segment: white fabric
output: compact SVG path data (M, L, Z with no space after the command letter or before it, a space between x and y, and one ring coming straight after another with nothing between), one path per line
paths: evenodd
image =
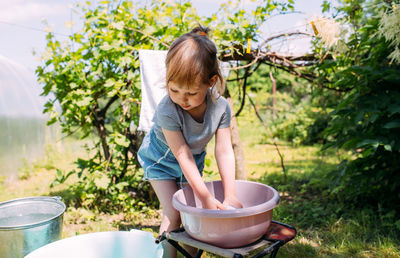
M142 96L141 107L138 130L146 132L149 132L153 124L152 119L157 106L159 102L167 93L165 85L165 72L166 74L165 62L167 51L149 50L139 50L140 71L141 83L141 92Z
M139 50L140 73L141 81L141 90L142 98L138 130L146 132L149 132L153 124L153 116L158 104L167 93L166 86L166 71L165 62L167 51L155 50ZM221 63L220 66L222 74L226 79L229 74L229 67L228 63Z

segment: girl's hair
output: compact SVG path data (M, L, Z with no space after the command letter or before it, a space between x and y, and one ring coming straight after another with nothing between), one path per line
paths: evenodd
M219 62L217 56L217 49L214 43L208 37L209 28L203 27L199 25L190 32L183 35L174 41L170 47L166 59L166 84L172 81L183 86L190 87L190 86L200 82L208 84L210 83L210 79L215 75L217 76L217 83L212 87L216 89L219 95L222 95L225 86L223 77L219 68Z

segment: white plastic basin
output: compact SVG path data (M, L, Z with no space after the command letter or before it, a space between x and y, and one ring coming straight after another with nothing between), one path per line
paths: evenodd
M25 256L25 258L97 258L130 258L134 257L153 258L162 257L163 251L162 246L155 243L154 237L152 233L138 230L129 231L117 231L90 233L76 236L64 239L51 243L40 248Z

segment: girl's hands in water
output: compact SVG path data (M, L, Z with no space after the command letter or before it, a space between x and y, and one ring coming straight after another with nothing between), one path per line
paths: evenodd
M223 205L227 207L230 206L234 207L235 208L243 208L243 206L240 201L235 197L237 196L233 196L233 195L231 196L227 196L224 201L223 204Z

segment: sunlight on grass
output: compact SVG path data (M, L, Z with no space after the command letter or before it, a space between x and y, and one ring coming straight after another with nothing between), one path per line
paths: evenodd
M250 180L257 180L261 177L270 174L283 173L281 164L281 160L271 138L267 138L266 129L257 121L248 116L238 118L239 129L241 140L243 144L245 154L245 162L247 177ZM343 157L343 153L336 153L332 151L326 152L320 152L321 145L309 146L293 146L286 142L281 142L277 142L279 150L283 156L283 162L287 173L300 174L307 172L311 172L315 170L328 170L336 167ZM207 147L207 157L210 162L209 166L205 166L207 171L213 171L212 176L205 177L210 180L218 179L218 171L214 155L214 142L212 141Z
M327 228L302 230L298 235L296 239L291 242L286 246L284 246L280 252L283 257L313 257L395 257L399 257L399 251L397 243L389 238L376 235L371 238L367 237L369 231L368 227L360 227L355 224L354 221L344 221L340 219Z
M0 187L0 201L3 201L18 198L33 196L46 195L50 195L50 184L54 179L57 168L68 170L74 167L73 163L77 157L85 157L85 152L79 145L83 143L75 140L66 139L63 145L50 145L46 146L46 151L44 157L37 159L30 163L27 163L22 167L18 169L20 174L18 176L19 180L11 182L5 181L2 183L2 187ZM51 191L57 191L58 189L65 188L65 186L57 186Z

